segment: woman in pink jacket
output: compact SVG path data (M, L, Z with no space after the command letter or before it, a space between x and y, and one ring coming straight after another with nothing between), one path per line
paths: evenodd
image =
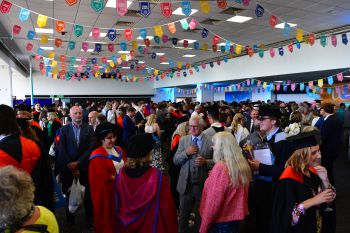
M241 220L243 220L248 213L248 191L251 178L251 170L246 160L243 156L240 148L237 142L231 133L225 132L219 132L213 137L214 151L213 157L215 165L205 183L200 206L200 213L202 220L200 230L201 233L214 233L218 232L223 233L234 233L239 232L239 225Z

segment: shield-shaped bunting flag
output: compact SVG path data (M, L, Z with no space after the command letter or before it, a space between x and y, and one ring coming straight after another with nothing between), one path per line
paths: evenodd
M41 28L46 26L48 17L44 15L38 15L37 21L37 25Z
M55 38L55 46L58 48L60 48L62 44L63 40L62 42L62 39L58 38Z
M83 42L82 45L83 52L84 50L86 52L89 48L89 43L85 42Z
M3 0L0 5L0 11L4 14L9 12L11 8L12 4L11 2L4 0Z
M106 1L102 0L91 0L91 7L94 11L99 12L101 12L104 8L105 4L104 2Z
M284 55L284 51L283 47L280 47L279 50L279 55L282 56Z
M167 24L169 32L173 34L176 32L176 26L174 22L171 22L173 23L169 23L168 26Z
M114 44L110 44L112 43L108 44L108 49L111 53L114 52Z
M278 20L276 16L272 15L271 14L269 21L269 23L271 27L275 27L277 24Z
M217 0L217 4L220 9L225 9L227 6L227 0Z
M163 2L160 4L163 16L167 17L165 18L170 18L172 14L172 6L170 2Z
M186 16L190 16L191 14L192 8L191 10L191 5L189 1L182 1L181 3L182 13Z
M26 47L27 52L28 51L32 51L33 47L33 44L29 43L28 43Z
M139 2L140 12L140 14L144 17L148 17L151 13L151 7L150 2Z
M210 5L208 0L200 0L200 9L203 13L208 14L210 11Z
M74 25L73 30L74 30L74 34L76 37L80 37L83 33L83 26L81 25L76 25L78 24Z
M291 29L291 28L290 24L286 23L284 23L283 34L285 36L289 36Z
M71 6L77 3L77 0L65 0L68 5Z
M156 44L160 44L160 37L158 36L154 36L154 40Z
M64 31L65 29L65 22L63 21L56 21L56 31L60 33Z
M25 21L28 20L30 13L31 12L27 9L23 8L22 7L19 14L19 18L21 21Z
M259 18L263 16L264 12L264 8L259 4L257 4L255 11L256 16Z
M100 37L100 28L95 27L93 28L92 29L92 38L97 39L101 38Z
M205 28L204 27L201 33L202 37L203 38L207 38L207 37L209 33L209 31Z
M99 53L100 52L102 51L102 45L98 43L96 43L95 46L95 50L94 51Z
M17 25L14 25L13 28L13 33L14 35L18 35L19 34L21 30L21 26Z
M68 46L69 50L74 50L75 48L75 43L76 45L75 41L69 41Z
M348 40L347 35L345 32L343 35L342 33L342 41L344 45L347 45L348 44Z
M124 32L124 38L129 41L130 40L131 40L133 36L133 32L132 29L125 29Z
M123 16L127 13L128 10L127 5L127 0L116 0L117 2L116 10L118 15Z
M186 19L181 19L183 20L180 20L181 25L184 30L187 30L189 27L189 25Z

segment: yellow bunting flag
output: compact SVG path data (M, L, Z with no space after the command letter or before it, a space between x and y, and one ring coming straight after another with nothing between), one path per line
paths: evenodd
M302 40L303 42L303 30L300 28L299 27L296 31L296 37L297 41L301 42Z
M207 51L208 49L208 44L207 43L203 43L202 46L202 50Z
M263 84L263 88L266 89L267 86L267 82L264 82Z
M180 61L179 60L177 68L178 67L180 70L182 67L182 62Z
M44 15L38 15L37 21L37 25L41 28L46 26L48 17Z
M57 67L57 62L58 61L54 60L52 62L52 67Z
M99 75L99 72L95 72L95 77L96 79Z
M121 54L121 59L125 61L126 59L126 54L122 53L124 54Z
M156 25L158 26L154 26L154 30L155 34L156 35L160 37L164 36L163 35L163 31L162 26Z
M58 74L58 68L56 67L53 70L52 72L54 75L57 75ZM57 61L55 61L57 66ZM52 64L53 65L53 64ZM53 66L54 67L54 66Z
M318 82L318 86L321 87L323 86L323 79L319 79Z
M47 44L48 42L48 38L49 40L48 35L43 34L41 37L41 43L43 44Z
M237 55L238 53L238 55L241 54L242 50L242 46L240 45L236 45L235 51Z
M112 67L116 66L114 65L116 64L112 61L108 64Z
M132 43L132 48L136 50L138 48L138 44L136 40L133 40Z
M50 52L49 53L49 57L50 59L54 59L55 54L56 53L52 51Z
M208 14L210 11L210 5L208 0L200 0L200 10L204 13Z
M159 70L155 69L154 72L155 75L158 75L159 74Z
M53 74L53 78L56 79L57 79L57 74Z

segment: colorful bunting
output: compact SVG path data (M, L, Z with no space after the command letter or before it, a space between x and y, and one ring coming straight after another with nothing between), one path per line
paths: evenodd
M160 37L163 35L163 31L162 26L161 26L157 25L159 26L154 26L154 30L155 34L156 35Z
M180 4L182 9L182 13L186 16L190 16L192 11L191 5L189 1L182 1Z
M180 21L181 25L184 30L187 30L189 27L189 23L188 25L187 19L183 19L181 20Z
M105 5L105 1L103 0L91 0L91 8L96 12L100 12L104 9Z
M56 31L60 33L64 31L65 29L65 22L63 21L56 21Z
M339 73L338 75L337 73L337 80L340 82L344 81L343 80L343 73Z
M38 15L37 21L37 25L41 28L45 27L46 26L48 17L44 15Z
M263 16L264 12L264 8L259 4L257 4L255 11L256 16L259 18Z
M13 28L12 32L13 32L14 35L18 35L20 32L22 28L20 28L22 27L18 25L14 25Z
M80 25L75 24L73 28L74 34L76 37L80 37L83 33L83 27L84 26Z
M208 14L210 11L210 5L208 0L200 0L200 1L199 3L201 12L202 12L206 14Z
M8 13L10 11L12 4L11 2L4 0L3 0L0 5L0 11L4 14Z
M271 27L275 27L277 24L278 20L276 16L272 15L271 14L269 21L269 23Z
M335 47L337 46L337 39L336 35L332 35L331 38L332 45Z
M221 9L225 9L227 6L227 0L217 0L217 6Z
M77 0L65 0L68 5L71 6L77 3Z
M22 8L21 9L19 14L19 18L22 22L28 20L28 19L30 15L30 11L28 9Z
M132 29L125 29L124 32L124 38L128 41L130 41L133 37L133 33Z
M173 23L169 23L168 26L167 24L169 32L172 34L176 33L176 27L174 22L171 22Z
M123 16L127 13L128 10L127 5L127 0L115 0L117 1L116 10L118 15Z
M92 38L96 39L96 40L100 38L100 28L95 27L93 28L92 29Z

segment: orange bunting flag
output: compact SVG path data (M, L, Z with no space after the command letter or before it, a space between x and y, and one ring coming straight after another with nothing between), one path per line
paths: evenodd
M64 32L65 28L65 22L63 21L56 21L56 31L60 33L63 32Z
M168 28L169 32L173 34L176 33L176 26L174 22L168 24Z
M44 15L38 15L37 21L37 25L41 28L46 26L48 17Z
M62 44L63 41L61 40L63 39L55 38L55 46L58 48L60 48Z

